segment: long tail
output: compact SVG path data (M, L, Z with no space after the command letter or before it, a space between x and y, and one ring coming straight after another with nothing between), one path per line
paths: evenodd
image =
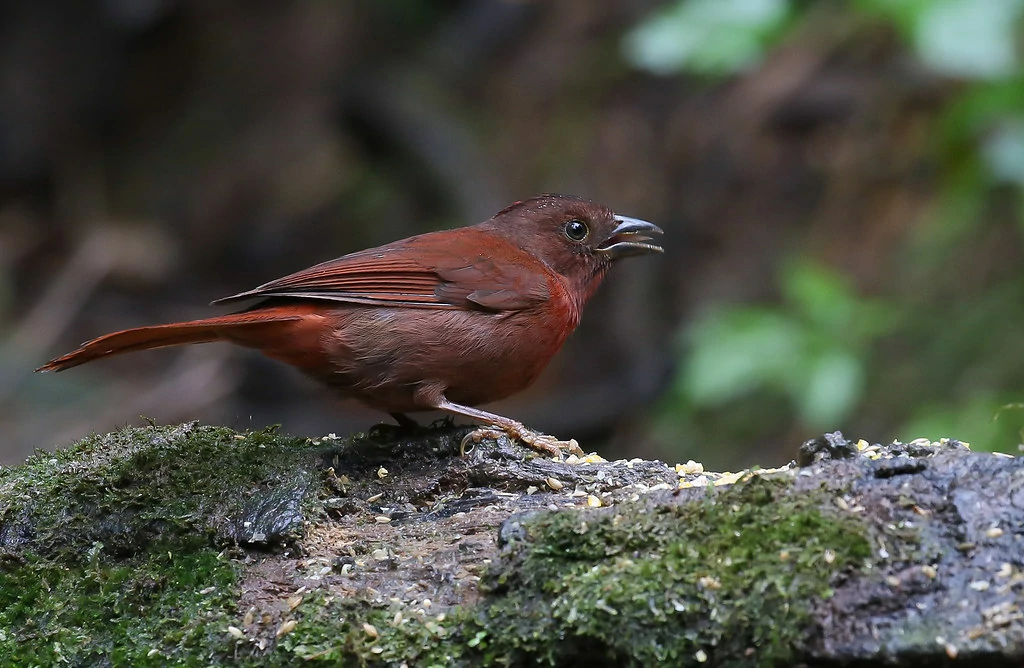
M42 372L61 371L101 358L130 352L164 347L224 340L251 347L263 348L262 341L268 339L279 340L286 332L281 328L291 329L295 322L305 320L310 315L292 307L262 308L261 309L201 320L129 329L105 335L84 343L78 349L48 362L35 371Z

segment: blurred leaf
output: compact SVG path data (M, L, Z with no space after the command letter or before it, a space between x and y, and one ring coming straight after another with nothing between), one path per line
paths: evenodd
M919 57L932 68L944 74L972 78L998 78L1012 75L1020 70L1020 61L1017 51L1017 23L1024 12L1024 0L857 0L856 7L894 22L912 42Z
M770 37L784 25L789 13L789 0L679 0L675 4L656 12L637 26L626 36L623 46L626 57L635 66L662 75L688 70L705 74L721 75L736 73L760 61Z
M816 429L826 429L835 427L838 423L848 417L862 396L864 380L864 364L854 355L844 350L834 348L824 352L821 356L811 361L806 379L795 390L797 401L798 412L804 424Z
M803 261L787 264L779 279L786 303L776 308L734 307L711 314L690 327L688 360L677 386L677 394L696 407L715 407L755 391L769 391L788 396L803 424L815 429L832 428L849 416L863 396L869 345L881 334L890 330L894 321L890 305L859 298L846 278L812 262Z
M998 125L984 142L982 148L982 154L989 169L994 177L998 180L1024 186L1024 118L1016 117Z
M837 332L848 326L852 321L856 307L856 296L852 287L846 278L815 263L806 261L800 261L788 264L783 270L781 278L781 289L785 298L790 302L811 322L824 329Z
M691 352L682 379L682 394L698 405L717 405L746 393L764 384L777 384L799 365L805 345L803 332L798 324L782 314L767 309L737 308L716 313L697 323L690 332Z
M1017 22L1024 7L1024 0L946 0L933 2L920 18L914 35L916 49L923 60L938 71L950 74L974 78L998 78L1014 74L1019 66L1016 50Z

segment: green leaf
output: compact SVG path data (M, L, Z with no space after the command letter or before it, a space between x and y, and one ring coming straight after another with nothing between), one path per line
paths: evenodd
M846 278L835 272L826 269L812 262L802 261L789 264L783 271L781 278L781 289L786 299L795 305L799 312L811 322L821 328L833 333L839 332L850 325L853 320L857 306L857 296Z
M812 361L808 369L807 376L797 389L797 400L798 412L803 422L807 425L817 429L834 429L848 416L862 396L864 384L864 370L862 361L848 351L836 348L828 350Z
M800 373L799 364L805 345L805 334L798 323L779 313L761 309L745 308L720 312L697 323L690 331L691 349L686 367L681 377L681 393L699 406L718 405L767 384L784 387L789 385L790 376Z
M982 146L982 154L991 173L998 180L1024 186L1024 118L1017 117L999 124L992 132Z
M656 12L631 31L624 40L623 47L626 57L634 66L662 75L688 70L700 73L718 75L731 74L750 67L761 59L770 36L783 26L789 14L789 0L680 0L673 5Z
M1016 50L1017 22L1024 8L1024 0L946 0L933 2L919 19L914 34L915 47L920 57L930 66L943 73L972 78L996 78L1010 76L1019 70L1019 61Z

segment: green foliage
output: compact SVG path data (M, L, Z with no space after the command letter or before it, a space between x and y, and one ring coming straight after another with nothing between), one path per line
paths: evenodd
M848 289L812 271L802 278L783 272L780 304L728 307L709 314L686 330L687 343L674 396L663 408L660 423L667 441L706 441L730 432L730 440L755 437L724 422L759 421L764 431L779 412L765 398L783 396L806 430L836 429L861 406L863 424L905 424L888 437L959 436L984 449L1011 450L1024 419L1012 411L998 424L993 420L1003 404L1015 402L1022 386L1017 347L1013 342L1022 320L1018 272L977 285L966 295L950 268L986 256L981 241L1010 216L1024 233L1024 57L1019 37L1024 20L1024 0L856 0L850 3L721 3L713 10L700 0L680 0L651 15L626 37L624 47L633 65L661 74L732 74L758 61L770 49L790 39L804 40L823 23L894 31L923 66L938 76L958 81L928 129L940 170L935 204L912 230L904 249L885 249L902 260L893 273L885 308L857 299ZM701 421L695 409L730 408L715 419ZM737 411L743 398L759 404L759 410ZM889 352L876 345L883 334L896 343ZM899 370L902 384L893 384L893 371ZM972 385L957 382L965 376L976 379ZM899 397L889 390L902 387Z
M942 73L969 78L1002 78L1018 73L1020 69L1020 56L1017 42L1019 21L1024 13L1024 0L857 0L854 6L868 13L893 22L912 43L917 54L924 63Z
M882 302L859 298L844 278L819 266L799 262L786 267L779 282L785 304L780 308L737 306L716 311L698 321L689 329L685 371L679 376L678 397L696 408L716 407L758 390L779 391L790 398L801 421L813 429L826 429L846 419L862 395L871 342L892 327L892 311Z
M760 61L766 47L785 25L790 12L789 0L681 0L657 11L630 32L623 44L625 55L636 66L660 74L671 74L684 69L708 75L727 75L743 70Z

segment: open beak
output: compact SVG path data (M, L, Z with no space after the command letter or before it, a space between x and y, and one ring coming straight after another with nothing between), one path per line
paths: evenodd
M652 223L638 219L624 216L615 215L614 220L618 223L608 239L596 248L596 252L612 260L630 256L663 252L663 248L652 242L652 235L658 235L663 234L663 230Z

